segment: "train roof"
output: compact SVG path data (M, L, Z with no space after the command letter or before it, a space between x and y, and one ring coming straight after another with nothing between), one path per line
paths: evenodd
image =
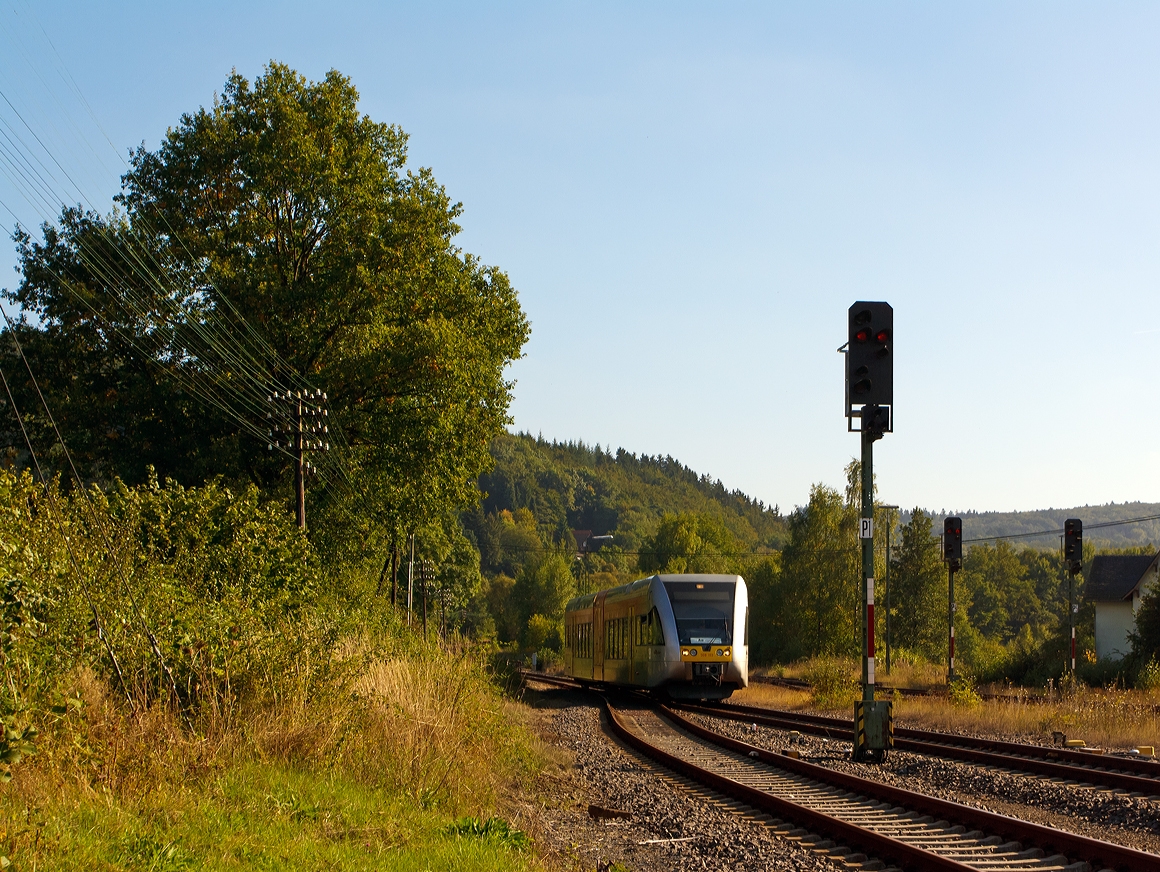
M636 592L651 585L653 581L667 582L672 581L713 582L745 582L741 576L733 574L723 574L692 573L688 574L657 574L622 585L597 592L575 597L566 604L565 611L572 611L591 607L599 593L604 593L607 598L615 599L619 596Z

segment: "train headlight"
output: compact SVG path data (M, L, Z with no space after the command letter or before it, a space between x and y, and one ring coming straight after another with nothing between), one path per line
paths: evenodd
M716 656L720 657L725 655L723 649L718 648L716 651Z
M694 648L689 650L689 656L693 657L697 656L697 650Z

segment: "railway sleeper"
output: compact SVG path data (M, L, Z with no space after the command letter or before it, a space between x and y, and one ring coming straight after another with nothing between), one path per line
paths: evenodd
M1044 850L1037 848L1025 849L1016 841L1003 842L996 836L986 837L983 832L904 809L885 800L873 800L853 790L837 791L812 789L812 784L796 784L744 777L749 759L709 754L695 748L704 738L693 732L691 736L682 729L671 732L666 738L654 719L646 733L670 748L667 753L679 752L676 759L686 758L686 765L698 766L702 771L711 772L749 789L757 789L756 784L768 785L766 792L796 803L795 792L810 807L830 803L837 793L863 807L854 814L836 815L836 819L861 822L869 832L912 830L917 825L921 830L909 838L903 837L905 842L932 845L940 856L952 862L964 861L981 872L988 870L1036 869L1040 872L1091 872L1092 866L1085 862L1071 862L1062 854L1047 856ZM884 869L885 863L845 846L840 846L805 828L762 814L768 826L780 835L833 858L850 868ZM708 790L686 775L679 780L693 784L698 795L711 796L714 803L756 818L761 811L748 802L728 799L716 789ZM634 718L640 733L646 725ZM909 827L896 827L901 822L909 823Z

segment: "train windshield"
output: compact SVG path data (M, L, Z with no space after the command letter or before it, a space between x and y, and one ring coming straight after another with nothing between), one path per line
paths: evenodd
M675 616L680 645L715 645L732 643L735 583L727 582L673 582L665 581L664 585L670 599Z

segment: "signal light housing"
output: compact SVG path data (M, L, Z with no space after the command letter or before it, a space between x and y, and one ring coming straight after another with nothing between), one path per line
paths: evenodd
M961 562L963 554L962 547L962 523L959 517L949 517L944 519L943 552L945 561L957 564Z
M1064 559L1070 572L1074 574L1080 571L1082 567L1082 521L1078 519L1067 519L1064 526Z
M892 406L893 370L893 309L888 303L859 301L853 304L848 311L849 328L846 360L847 416L851 415L853 408L865 405Z

